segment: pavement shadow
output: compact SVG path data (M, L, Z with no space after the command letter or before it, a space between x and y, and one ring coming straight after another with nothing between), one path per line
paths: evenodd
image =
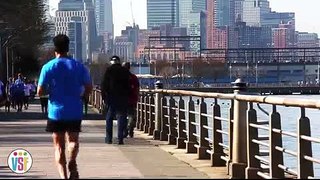
M11 113L0 112L0 121L19 121L24 120L22 121L31 120L43 120L47 119L47 115L44 114L39 112L9 112ZM83 120L103 120L106 118L101 114L97 114L91 113L87 115L85 115L83 116Z
M12 172L11 171L8 166L0 166L0 179L6 179L10 178L17 179L32 179L36 178L37 179L41 178L41 176L33 175L28 175L16 174Z
M28 120L41 120L46 119L46 117L43 113L37 112L12 112L8 113L2 112L0 114L0 121L11 121Z

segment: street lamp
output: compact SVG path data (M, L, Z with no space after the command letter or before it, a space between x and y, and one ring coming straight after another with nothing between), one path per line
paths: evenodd
M258 86L258 62L256 62L256 68L255 66L256 70L256 86Z
M319 86L320 84L320 78L319 80L320 76L320 71L319 73L320 67L319 60L318 58L317 72L317 82Z
M232 63L230 61L229 70L229 77L231 83L232 81Z

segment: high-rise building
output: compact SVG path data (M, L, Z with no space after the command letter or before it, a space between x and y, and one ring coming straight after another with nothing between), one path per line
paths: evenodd
M206 13L205 15L206 7L206 0L179 0L179 21L180 27L184 27L187 28L187 35L190 36L201 36L201 43L197 41L194 41L190 42L190 49L194 52L199 52L200 50L200 45L202 45L201 49L202 48L204 48L206 43L206 37L205 33L206 25Z
M112 0L95 0L95 5L94 3L95 8L95 12L96 18L97 27L98 35L102 35L107 32L113 35L114 35L113 13L112 4Z
M237 47L236 36L234 31L235 19L235 0L207 0L207 48L220 48L224 47L229 48L235 48ZM227 45L225 46L226 41Z
M206 25L206 30L207 32L206 37L207 35L206 40L207 41L206 44L208 49L210 49L214 48L214 31L216 26L215 23L215 0L207 0L207 13L206 18L207 16Z
M127 26L125 30L122 30L121 35L124 36L128 37L128 41L133 43L133 51L135 51L138 45L139 37L139 26L137 25L132 26L134 27L130 26Z
M297 46L301 48L308 48L308 47L310 48L319 47L318 34L316 33L300 32L298 33L297 42Z
M215 11L216 17L215 15L216 25L219 26L230 26L234 24L235 20L235 0L215 0L216 2L215 7Z
M244 0L234 0L234 7L235 21L243 21L243 4Z
M119 36L115 38L114 51L114 53L118 55L119 57L125 61L129 62L133 62L134 58L134 47L133 43L129 41L128 37L124 35L125 36Z
M237 22L236 25L235 32L237 33L238 37L238 48L264 48L271 47L272 42L272 38L270 34L270 31L271 29L267 27L247 26L245 22Z
M70 55L75 59L82 59L82 23L80 18L79 17L77 18L72 18L72 22L71 20L68 24L68 33L70 41L69 52Z
M88 63L92 60L92 55L94 50L96 49L97 43L96 44L97 36L96 25L94 8L92 0L61 0L58 5L58 10L56 11L55 24L55 34L63 34L70 35L68 34L74 31L68 29L73 26L69 26L69 22L75 21L72 19L76 18L80 20L77 21L82 23L81 28L82 26L82 58L77 60ZM71 38L70 41L74 41Z
M263 14L264 15L271 12L271 9L270 9L268 0L244 0L243 3L243 13L242 18L243 16L243 21L246 22L247 26L255 26L259 27L264 24L263 18Z
M293 12L276 12L272 11L272 12L265 14L262 17L264 25L268 26L272 28L276 28L280 25L278 24L287 24L289 23L295 26L295 13Z
M190 44L190 50L193 52L200 52L200 49L202 49L206 47L206 29L205 31L206 25L206 14L202 11L198 12L191 12L189 16L189 23L187 27L187 34L190 36L201 36L201 42L197 41L191 41Z
M173 26L179 26L179 5L178 0L147 0L147 28L150 29L153 27L159 26L162 24L169 24Z
M278 28L272 28L272 39L273 47L276 48L284 48L295 47L296 45L295 41L296 42L295 38L296 34L295 33L295 29L294 24L291 24L290 22L286 24L280 24Z
M194 16L194 13L199 13L202 11L206 11L206 0L179 0L179 23L180 27L188 27L190 23L190 16Z

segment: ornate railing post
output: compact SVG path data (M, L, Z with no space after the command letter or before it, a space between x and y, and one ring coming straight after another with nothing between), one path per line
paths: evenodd
M136 114L136 125L135 125L138 130L140 125L141 119L141 112L142 114L141 109L142 111L141 107L142 109L141 102L142 104L141 97L141 92L140 92L137 105Z
M228 134L229 132L228 140L229 144L228 157L228 161L226 162L228 174L229 176L231 173L231 167L232 159L233 143L233 131L234 127L233 129L234 113L234 100L232 99L230 103L229 111L228 116Z
M260 178L257 174L257 173L259 169L260 165L259 161L255 158L255 155L259 155L259 145L255 143L252 142L253 139L258 139L258 129L250 126L251 122L252 124L256 124L257 122L257 115L256 111L253 107L253 103L251 101L250 104L247 114L248 119L247 122L247 147L247 151L248 165L246 169L246 179L260 179Z
M143 129L144 133L147 133L148 129L149 119L149 112L148 114L149 110L149 104L148 106L149 102L149 94L146 94L144 98L144 121L143 119L144 123L142 131Z
M221 117L220 104L219 106L218 101L216 97L215 100L213 107L213 124L212 122L213 128L213 134L212 132L213 138L213 152L211 155L212 166L225 166L226 162L225 162L221 159L221 155L222 157L224 153L223 151L223 147L219 145L219 143L223 143L222 134L216 131L222 129L221 121L215 120L215 117Z
M195 146L193 145L197 144L197 140L195 135L194 137L194 133L196 133L196 129L195 125L192 124L192 122L195 122L195 114L190 112L191 111L195 112L195 106L191 96L190 95L190 99L189 99L187 111L188 115L188 127L187 131L188 137L186 138L188 138L186 143L186 147L187 153L197 153L197 150Z
M146 95L143 91L141 98L141 116L140 120L139 129L141 131L143 131L144 123L146 117L145 116L145 109L146 111L145 106L145 97Z
M231 177L234 178L245 178L245 169L247 165L247 136L246 138L247 129L246 131L247 125L246 119L247 113L246 115L247 107L247 102L244 101L234 100L234 111L233 138L232 160L231 169ZM233 83L234 87L234 95L241 94L246 90L246 83L242 82L242 79L238 79Z
M164 96L162 96L161 101L161 125L160 140L163 141L167 141L168 139L168 135L169 131L167 126L168 120L166 116L168 115L168 109L164 106L168 106L166 97Z
M208 122L207 117L206 117L201 114L207 114L207 106L205 102L203 97L202 96L200 102L199 107L200 107L199 114L199 125L200 133L199 131L200 136L199 141L199 145L197 149L199 159L209 159L210 157L207 151L210 147L209 148L209 143L206 139L208 136L208 129L204 127L208 125Z
M301 107L301 116L298 120L298 134L297 132L298 138L298 153L297 151L298 157L298 179L308 179L309 176L313 178L314 174L313 162L309 161L304 158L304 156L307 156L312 157L312 143L301 138L301 136L306 136L311 137L310 121L308 117L305 116L305 109Z
M172 95L170 96L169 105L169 127L168 142L169 144L174 145L176 144L177 132L177 125L175 117L176 117L176 110L174 109L175 107L175 101Z
M269 127L269 143L270 145L269 150L270 156L269 154L270 170L270 177L273 178L279 178L283 179L284 177L284 170L279 167L278 164L283 165L283 152L278 151L275 146L282 147L282 135L277 133L273 131L273 129L277 129L281 130L281 120L280 115L281 114L276 111L276 105L273 105L272 113L270 114Z
M182 96L180 96L178 104L178 133L177 144L177 148L186 148L185 140L187 139L186 132L185 134L186 127L186 123L183 121L186 121L185 114L187 113L183 110L185 110L185 104L183 98L182 100Z
M155 128L153 134L153 139L156 140L160 140L161 122L162 116L161 111L162 113L162 93L157 92L155 96ZM162 89L163 88L163 84L159 81L158 80L155 84L155 88L158 90Z
M154 101L155 103L154 98L154 94L150 94L149 99L149 122L148 133L149 135L153 135L153 133L155 126L154 119L155 121L155 112Z

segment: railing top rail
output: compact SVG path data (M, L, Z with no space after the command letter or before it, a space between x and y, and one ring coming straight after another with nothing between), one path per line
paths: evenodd
M164 93L166 94L177 95L194 96L208 98L230 99L232 99L249 102L260 103L270 104L296 107L313 108L320 108L320 100L300 99L289 98L273 97L268 96L248 95L233 94L213 93L199 92L195 91L181 90L174 90L158 89L154 90L146 89L142 89L141 92L150 93Z

